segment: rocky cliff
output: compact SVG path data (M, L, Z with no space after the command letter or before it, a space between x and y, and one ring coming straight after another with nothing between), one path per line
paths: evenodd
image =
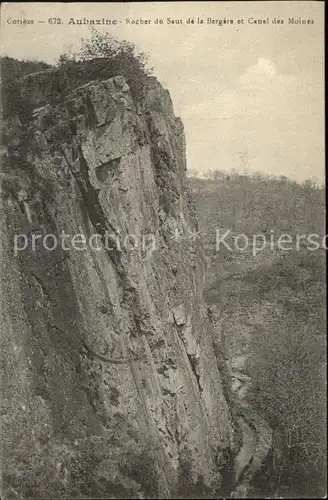
M146 81L142 98L135 101L123 76L103 81L93 81L74 90L64 98L34 109L33 118L26 123L15 122L13 138L3 159L2 292L1 348L3 368L2 391L3 494L5 498L85 497L132 498L182 496L195 486L209 495L222 487L234 446L233 427L212 342L212 328L203 299L204 257L197 233L197 221L185 181L185 141L182 122L175 117L169 93L152 77Z

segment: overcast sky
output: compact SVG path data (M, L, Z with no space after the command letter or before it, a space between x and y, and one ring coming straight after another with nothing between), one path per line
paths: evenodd
M318 2L180 2L115 4L109 3L2 3L1 30L2 53L18 59L37 58L53 64L60 54L70 48L74 51L80 49L80 38L89 36L88 26L68 25L69 18L101 18L122 20L120 25L99 27L115 36L133 41L142 50L149 54L155 74L164 86L170 90L176 113L183 119L187 138L188 167L203 172L213 169L258 171L286 176L299 181L314 177L321 181L324 175L324 5ZM185 20L189 17L205 19L204 25L166 24L166 17ZM25 18L46 22L21 26L6 23L10 20ZM288 25L288 17L314 19L314 24ZM233 19L235 24L220 26L206 23L207 17L214 19ZM153 22L147 26L126 25L126 19L149 19ZM60 17L64 24L55 27L48 24L48 17ZM250 17L257 19L269 18L270 24L247 24ZM155 25L154 20L159 17L164 19L164 25ZM271 24L274 18L284 19L284 24ZM244 19L244 24L237 24L237 19Z

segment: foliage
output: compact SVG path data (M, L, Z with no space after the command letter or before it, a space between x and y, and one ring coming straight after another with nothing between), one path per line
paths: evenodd
M43 62L32 60L26 60L20 61L6 56L1 58L0 62L1 66L1 96L3 119L6 119L13 115L18 115L23 122L29 116L31 109L29 102L21 97L19 81L21 78L29 74L49 69L51 66Z
M235 173L225 173L217 171L211 180L205 179L190 178L189 182L195 197L196 205L204 204L200 209L200 219L204 221L206 225L212 224L212 232L217 227L230 229L250 235L255 233L268 232L272 229L279 233L288 233L293 234L305 231L321 233L324 225L324 212L325 202L324 189L308 181L303 184L284 178L272 177L259 174L247 175ZM207 217L204 220L205 209Z
M130 87L132 95L137 97L141 94L145 78L150 75L151 69L148 64L148 57L142 52L138 51L134 44L125 40L118 40L109 33L102 33L92 30L90 38L82 39L82 47L79 53L73 54L62 54L58 60L58 66L60 70L64 74L69 90L85 82L98 79L103 80L119 75L125 77Z
M253 336L251 350L252 356L249 362L249 373L252 379L250 398L252 404L268 421L276 435L276 448L275 453L278 458L275 465L275 472L280 484L283 481L283 487L294 494L301 494L307 491L309 495L320 495L320 477L323 483L322 473L325 461L325 406L324 383L324 344L322 336L315 336L306 328L300 329L298 317L290 314L280 318L278 329L275 322Z
M137 98L141 95L145 79L151 74L151 69L148 64L147 56L142 52L138 51L134 44L125 40L118 40L108 33L103 34L93 30L89 39L82 39L82 47L80 53L64 53L57 60L58 75L53 74L52 93L60 98L75 88L93 80L103 80L120 75L125 77L129 85L133 96ZM1 90L2 116L3 120L10 120L13 116L17 116L21 122L26 122L32 117L33 103L21 96L21 79L28 74L41 72L53 67L41 61L29 60L20 61L6 56L0 59L1 65Z
M325 198L323 189L310 181L300 184L288 179L256 175L248 176L233 172L229 174L213 173L207 180L191 177L189 181L196 204L201 231L211 263L207 275L205 297L208 305L215 305L225 312L224 334L231 357L250 356L247 369L252 381L249 397L250 403L271 425L274 431L274 447L273 454L258 482L255 494L284 496L321 495L320 485L324 483L325 439L324 355L325 351L325 253L323 249L313 251L303 248L286 251L262 251L255 258L250 250L242 252L223 249L217 252L215 246L215 229L220 228L223 234L229 228L233 234L244 233L250 237L258 233L268 234L272 229L276 235L287 233L294 237L298 234L324 233Z

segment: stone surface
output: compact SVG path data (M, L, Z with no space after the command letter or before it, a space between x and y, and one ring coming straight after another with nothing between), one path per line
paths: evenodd
M34 97L39 105L25 131L28 139L23 146L11 145L11 157L17 159L4 170L11 183L4 197L2 239L3 313L1 323L1 347L4 376L2 382L2 402L3 486L4 498L47 497L80 498L84 496L116 498L172 497L178 490L184 473L190 485L200 480L209 488L219 488L221 480L216 464L218 453L233 447L232 424L212 344L212 328L203 299L204 257L199 240L189 238L190 232L197 230L197 222L185 181L185 140L181 120L175 117L169 93L154 79L150 79L143 100L134 103L123 76L104 81L89 83L77 89L53 107L46 104L46 98ZM68 239L66 251L60 244L51 252L41 243L45 235L52 234L59 238L62 231L71 236L81 234L98 242L98 249L75 250ZM23 234L30 238L28 247L14 255L14 235ZM111 235L109 249L104 246L106 230ZM40 236L32 249L32 234ZM186 235L181 240L173 237L177 232Z

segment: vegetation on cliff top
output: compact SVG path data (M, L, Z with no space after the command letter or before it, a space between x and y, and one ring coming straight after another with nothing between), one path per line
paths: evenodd
M1 91L2 118L5 120L12 116L17 115L22 119L29 115L31 106L28 100L21 98L20 80L26 75L46 70L52 67L48 64L40 61L32 60L27 60L19 61L13 58L6 56L0 58Z
M27 97L23 98L21 94L21 86L22 78L33 73L37 73L53 69L51 76L53 83L52 91L60 97L77 87L93 80L103 80L120 75L125 77L129 85L133 96L137 97L141 94L145 78L151 75L152 69L149 65L147 55L139 51L134 43L123 40L119 40L108 33L102 34L93 29L90 37L81 40L81 50L76 53L65 53L60 56L55 67L37 60L20 61L6 56L1 58L1 94L3 119L7 119L15 114L23 121L29 117L33 108Z

